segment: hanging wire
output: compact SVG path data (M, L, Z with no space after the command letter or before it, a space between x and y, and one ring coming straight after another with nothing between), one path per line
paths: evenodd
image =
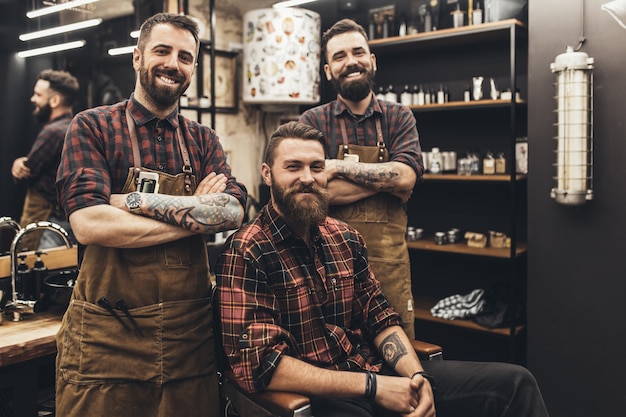
M586 40L586 39L584 35L584 25L585 5L585 0L581 0L581 19L580 30L579 44L577 48L575 48L575 51L579 51L582 47Z

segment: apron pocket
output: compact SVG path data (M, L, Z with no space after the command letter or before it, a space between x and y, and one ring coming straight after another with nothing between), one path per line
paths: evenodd
M155 336L144 331L144 337L140 338L128 331L105 309L90 303L73 300L67 311L63 331L62 344L59 348L60 357L59 368L66 382L77 384L95 384L119 381L156 381L160 378L159 343L155 343ZM132 328L127 318L121 318Z

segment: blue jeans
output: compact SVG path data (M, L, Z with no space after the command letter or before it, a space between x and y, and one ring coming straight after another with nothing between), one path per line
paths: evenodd
M436 384L435 399L435 410L438 417L547 417L548 415L544 402L534 376L524 367L506 363L470 362L462 361L436 360L421 363L426 371L433 376ZM398 417L399 414L385 410L362 399L329 399L316 397L311 399L313 415L319 417Z

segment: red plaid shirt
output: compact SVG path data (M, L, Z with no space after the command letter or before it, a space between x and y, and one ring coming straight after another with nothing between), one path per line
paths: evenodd
M340 124L337 119L341 118L345 120L348 143L363 146L377 146L377 137L375 121L380 115L381 121L382 134L389 153L389 160L403 163L413 168L417 175L417 182L420 182L424 172L420 143L414 116L409 108L400 104L386 101L381 101L372 96L372 100L364 115L354 115L340 98L331 102L305 111L300 118L300 121L323 132L326 138L326 152L328 158L337 159L338 148L343 144Z
M30 169L31 177L25 181L43 196L47 201L55 206L58 206L55 184L56 175L60 160L65 136L68 127L72 118L72 114L68 113L46 123L38 135L29 152L25 165Z
M312 231L311 247L292 231L269 203L250 224L243 227L229 238L218 260L216 271L224 348L238 383L248 392L260 391L268 385L282 355L289 355L319 367L343 370L380 369L382 361L369 343L385 327L401 324L399 316L389 305L369 267L364 241L357 231L344 223L329 217Z
M226 162L224 151L214 130L185 118L174 111L165 119L159 120L133 98L129 100L112 105L86 110L76 115L69 127L64 146L56 184L60 201L68 216L77 209L102 204L109 204L109 196L113 193L121 193L133 160L132 147L126 121L125 111L127 106L135 123L143 167L175 175L182 172L183 162L175 132L179 126L189 152L193 173L199 182L211 172L224 173L229 179L225 192L236 197L245 208L247 195L245 187L232 176L230 167Z

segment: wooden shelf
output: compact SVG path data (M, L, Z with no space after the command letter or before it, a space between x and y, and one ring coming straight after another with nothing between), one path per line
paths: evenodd
M423 179L429 182L504 182L511 182L511 176L507 174L500 175L469 175L447 174L424 174ZM521 181L526 179L526 174L517 174L515 177L516 181Z
M480 248L470 247L465 243L459 243L439 245L435 244L434 240L432 236L425 236L421 239L407 242L408 248L412 250L431 251L435 252L450 253L477 256L496 258L509 259L511 258L511 248L496 248L490 247ZM518 243L516 247L516 255L518 257L527 252L527 244Z
M527 27L522 23L515 19L509 19L496 22L490 22L477 25L467 26L456 28L450 28L404 36L398 36L381 39L370 40L369 44L376 54L390 54L403 53L420 49L437 48L445 46L452 47L463 47L464 45L485 42L501 41L508 38L512 31L514 30L521 35L527 35Z
M414 297L414 315L416 320L419 320L468 329L477 331L487 333L505 336L518 335L525 329L525 325L518 325L513 328L486 328L470 320L464 320L458 319L452 320L444 319L432 316L430 309L439 301L423 297Z
M436 103L432 104L418 105L414 105L408 106L415 112L427 112L434 111L455 110L478 109L485 109L506 108L512 104L512 100L495 99L497 100L487 99L482 100L478 100L466 102L464 101L452 101L440 104ZM517 100L515 104L519 106L526 105L525 100Z

